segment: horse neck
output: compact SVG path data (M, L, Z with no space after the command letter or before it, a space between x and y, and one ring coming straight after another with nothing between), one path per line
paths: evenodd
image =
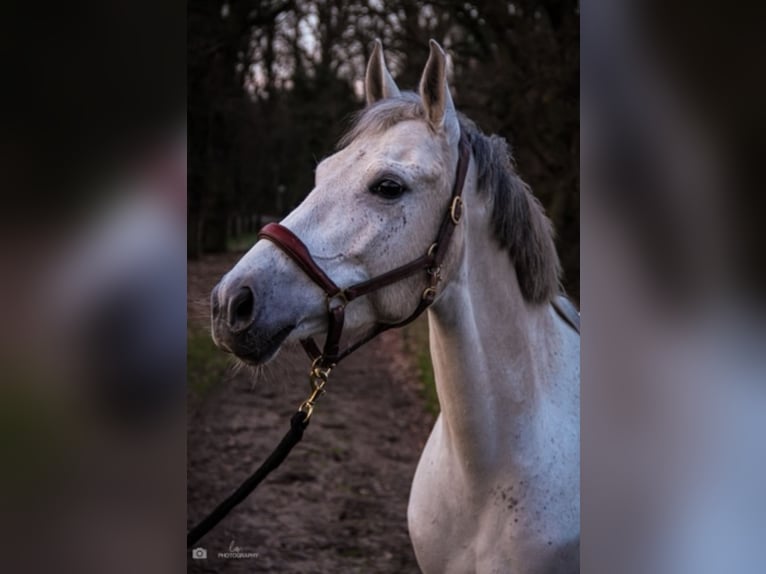
M458 460L482 473L498 464L519 463L528 466L528 458L539 455L544 425L541 415L550 387L561 367L557 349L561 342L549 305L530 305L523 299L513 266L507 252L499 248L489 236L487 224L480 230L475 227L465 230L465 242L459 272L446 287L442 296L429 312L430 345L447 446L455 451Z

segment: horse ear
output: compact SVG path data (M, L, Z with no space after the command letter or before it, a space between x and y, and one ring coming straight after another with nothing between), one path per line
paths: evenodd
M427 120L434 130L438 132L443 129L451 136L457 137L459 133L459 127L456 113L447 83L446 76L446 54L436 40L430 39L430 54L423 73L420 84L420 93L425 110Z
M400 92L387 68L384 57L382 44L380 40L376 39L374 43L373 50L368 63L366 72L365 83L366 100L368 105L380 100L399 96Z

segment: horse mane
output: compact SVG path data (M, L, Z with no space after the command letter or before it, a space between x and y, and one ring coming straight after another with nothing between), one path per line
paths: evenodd
M529 187L516 172L512 153L505 139L496 135L487 136L468 118L458 112L461 133L466 135L471 145L478 181L478 193L489 194L491 203L491 224L493 236L500 246L507 251L515 268L523 297L530 303L547 303L560 292L560 265L555 246L553 228L540 203ZM363 133L380 133L405 120L424 119L425 113L418 95L412 92L403 92L399 97L380 100L356 113L349 129L341 138L338 145L339 149L347 146Z

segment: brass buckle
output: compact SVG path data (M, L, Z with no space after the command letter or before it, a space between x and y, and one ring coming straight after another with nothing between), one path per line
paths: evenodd
M463 202L461 196L457 195L453 200L450 209L450 216L453 224L457 225L459 222L462 215L462 210Z
M328 312L333 310L332 302L335 298L339 299L340 303L335 309L344 308L349 302L346 295L345 290L341 289L339 292L331 296L330 295L326 295L327 306Z

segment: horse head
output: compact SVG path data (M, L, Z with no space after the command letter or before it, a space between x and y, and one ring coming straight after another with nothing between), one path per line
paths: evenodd
M423 71L418 94L400 91L387 69L380 42L376 42L367 67L365 86L367 105L340 143L338 151L320 162L315 171L315 186L305 200L280 223L303 242L317 266L340 287L361 283L423 256L434 242L448 208L459 154L460 124L446 83L446 54L434 40L430 42L430 56ZM213 337L217 345L249 363L259 364L273 358L283 343L307 338L328 329L328 295L300 269L298 264L270 241L258 241L221 280L211 294ZM423 291L424 274L414 274L347 304L345 319L346 330L363 331L375 325L396 323L414 312ZM444 261L441 279L447 282L460 250L461 234L459 227L451 240L453 244Z

